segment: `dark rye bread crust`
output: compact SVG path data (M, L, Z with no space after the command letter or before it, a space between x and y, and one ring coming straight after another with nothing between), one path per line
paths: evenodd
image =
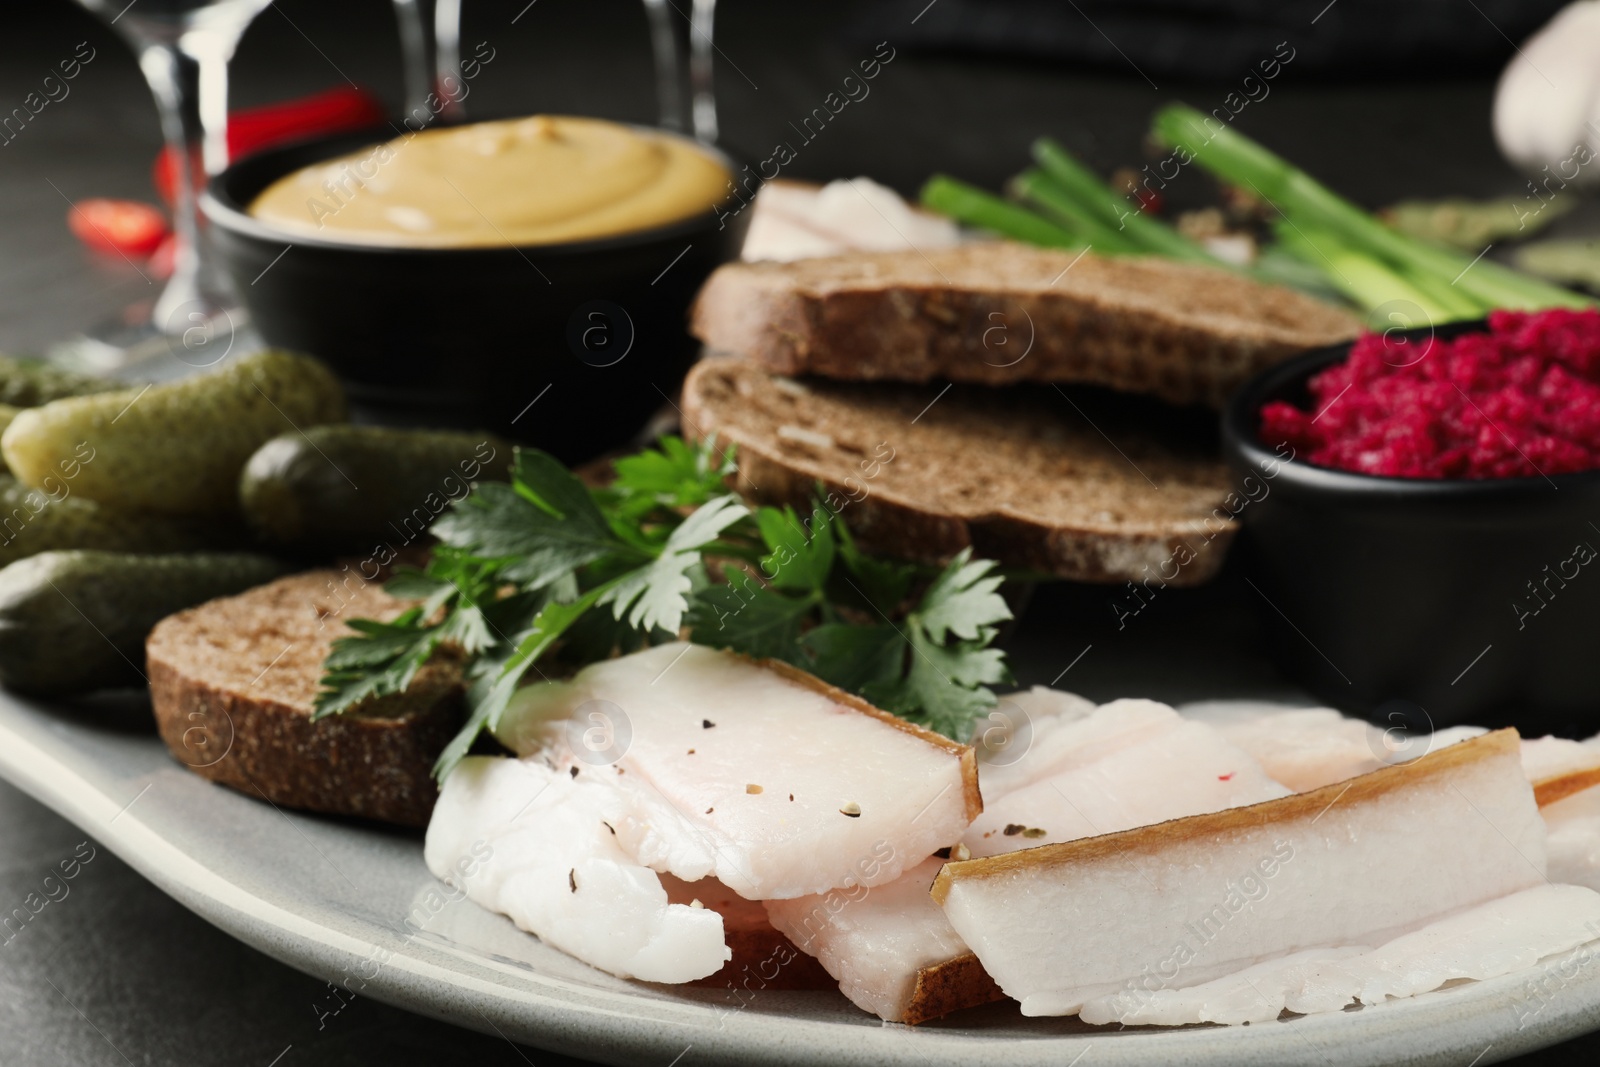
M800 951L772 925L761 902L744 899L713 878L689 883L665 873L658 875L671 903L691 905L696 901L723 917L725 941L732 954L731 959L713 974L686 984L729 991L728 1004L738 1006L755 994L766 990L813 991L837 989L837 983L816 959Z
M1354 337L1361 326L1350 314L1306 295L1216 268L1152 258L1101 258L996 241L938 250L853 254L783 263L724 264L706 281L692 312L692 332L712 349L751 358L778 373L854 380L951 381L996 385L1026 381L1086 383L1155 396L1177 404L1203 403L1219 408L1245 379L1297 352Z
M362 710L312 722L313 702L332 639L350 633L343 620L359 618L391 619L409 606L349 572L328 569L295 575L170 616L157 625L146 642L151 699L160 734L174 756L195 772L249 795L285 807L366 818L415 827L425 827L438 793L430 771L439 752L460 726L464 707L459 663L440 656L420 670L407 693L378 700Z
M918 973L911 1000L904 1017L899 1021L913 1025L939 1018L959 1010L1005 999L1005 995L974 954L969 953L921 969Z
M743 360L710 356L690 370L680 403L687 434L737 445L739 492L761 502L789 504L806 515L821 491L866 551L940 564L969 546L980 557L1079 581L1196 585L1218 571L1238 525L1227 509L1229 475L1214 456L1182 453L1136 430L1087 420L1068 406L977 387L930 387L790 381Z

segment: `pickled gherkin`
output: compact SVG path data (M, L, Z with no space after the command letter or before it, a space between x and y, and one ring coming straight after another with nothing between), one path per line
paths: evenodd
M451 431L408 430L346 425L320 427L279 436L261 447L248 461L240 480L241 505L248 525L262 541L309 554L370 551L379 542L415 541L450 502L464 498L476 480L507 480L512 459L512 446L492 434Z
M42 361L21 359L0 355L0 404L16 408L33 407L60 399L117 390L124 387L124 383L82 375L55 367Z
M10 476L0 475L0 566L51 549L98 549L123 552L158 553L191 550L216 544L229 533L213 524L147 513L127 513L104 506L76 494L72 479L50 477L46 489L23 486Z
M49 551L0 568L0 683L11 689L40 696L60 696L144 682L144 640L155 624L167 615L220 596L234 594L282 575L286 566L269 557L244 553L198 553L167 555L141 555L96 551Z
M280 434L345 420L345 402L339 384L325 366L311 359L279 351L266 351L232 361L222 370L168 384L59 400L19 412L0 438L6 464L20 482L43 489L69 465L78 465L72 479L73 495L124 510L175 515L236 515L239 471L258 446Z

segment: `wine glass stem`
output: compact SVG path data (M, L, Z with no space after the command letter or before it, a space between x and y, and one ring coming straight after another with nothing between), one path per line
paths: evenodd
M434 89L437 94L436 101L442 114L451 121L461 121L465 115L462 86L460 37L462 0L437 0L434 15L435 65Z
M719 134L713 79L713 40L715 0L692 0L690 32L690 58L689 69L692 98L693 135L702 142L713 143L717 141Z
M428 114L427 96L430 90L430 79L425 28L418 0L393 0L401 48L405 112L408 118L416 116L416 122L423 122Z
M238 43L238 37L212 32L190 32L179 40L179 51L198 66L196 106L201 127L203 168L206 176L215 175L225 169L230 161L228 138L229 66Z
M682 82L684 66L680 38L675 22L676 14L670 0L643 0L650 30L656 77L656 91L660 126L666 129L684 131L687 126L684 115Z
M205 253L197 195L209 175L220 172L230 162L227 137L228 64L238 43L238 34L192 31L183 35L176 44L150 43L139 52L140 65L158 105L164 138L174 162L172 205L176 243L172 275L152 311L152 322L165 332L181 332L195 322L194 315L208 318L235 302L229 284Z
M139 52L139 64L156 99L164 139L173 163L172 207L176 246L172 276L158 300L151 317L159 329L168 329L169 320L184 306L200 297L200 258L196 192L199 181L204 129L200 115L201 64L171 43L150 43Z

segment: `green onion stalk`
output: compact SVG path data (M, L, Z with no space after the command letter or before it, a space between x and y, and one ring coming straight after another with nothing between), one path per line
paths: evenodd
M1217 265L1221 262L1202 246L1158 220L1147 216L1116 193L1056 142L1046 137L1034 141L1032 151L1035 161L1062 194L1069 196L1108 227L1125 235L1130 242L1149 252L1175 259Z
M944 175L934 175L923 187L920 198L923 206L960 222L1035 245L1075 249L1085 248L1091 243L1085 237L1031 211L975 186Z
M1317 267L1332 288L1366 312L1370 322L1381 325L1386 307L1400 301L1414 305L1424 321L1441 322L1461 317L1454 308L1438 301L1430 294L1379 260L1356 251L1327 231L1309 231L1281 224L1276 229L1279 246L1299 260Z
M1041 213L1083 237L1096 252L1108 255L1134 255L1147 253L1149 249L1106 223L1098 216L1086 210L1083 205L1041 170L1030 169L1012 179L1009 189L1015 196L1036 206Z
M1352 252L1385 260L1394 272L1413 280L1428 278L1427 287L1437 295L1438 280L1462 291L1483 307L1538 308L1555 306L1591 307L1595 302L1581 295L1528 276L1494 262L1471 258L1409 238L1390 228L1257 143L1189 106L1173 105L1157 111L1152 132L1161 143L1183 153L1222 180L1258 195L1285 218L1336 237Z

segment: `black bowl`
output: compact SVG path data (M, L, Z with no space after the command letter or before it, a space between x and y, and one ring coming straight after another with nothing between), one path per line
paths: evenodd
M1277 662L1291 676L1334 707L1413 729L1469 723L1586 737L1600 727L1600 650L1595 647L1600 610L1600 564L1589 566L1600 539L1600 471L1496 480L1421 480L1381 477L1326 469L1280 455L1258 438L1260 408L1272 399L1307 405L1309 376L1348 357L1347 344L1311 352L1254 377L1235 395L1224 418L1223 449L1235 475L1246 567ZM1390 333L1391 341L1419 354L1432 335L1444 338L1487 328L1480 322Z
M262 337L272 345L314 354L340 374L358 416L398 424L490 429L539 446L573 462L629 440L649 417L675 398L693 351L685 319L692 297L712 268L738 256L749 214L710 210L672 225L601 239L541 246L447 249L395 248L338 243L283 233L250 217L244 210L269 183L304 166L390 139L394 130L387 128L309 141L244 158L213 179L201 202L216 247ZM739 166L715 149L707 149L736 174Z

